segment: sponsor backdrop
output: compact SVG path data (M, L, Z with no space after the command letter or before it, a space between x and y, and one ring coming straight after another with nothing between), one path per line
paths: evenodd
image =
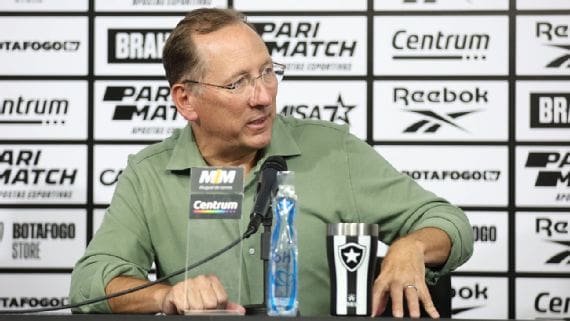
M286 64L286 76L278 95L278 112L295 117L321 119L349 126L351 132L371 145L400 171L464 209L471 220L476 241L474 258L452 275L453 318L570 318L570 1L559 0L319 0L289 1L259 0L0 0L0 310L66 304L70 271L101 222L128 155L167 136L186 123L173 106L160 62L162 48L173 26L189 10L200 7L232 7L246 12L276 61Z

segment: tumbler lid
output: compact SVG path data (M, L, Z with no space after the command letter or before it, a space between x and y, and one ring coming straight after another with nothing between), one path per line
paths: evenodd
M327 235L343 235L350 236L371 235L378 236L378 224L356 223L331 223L327 225Z

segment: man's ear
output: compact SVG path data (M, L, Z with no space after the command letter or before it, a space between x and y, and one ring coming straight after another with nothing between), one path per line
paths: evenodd
M195 96L188 90L187 90L183 84L174 84L171 89L171 96L174 103L178 111L186 120L190 121L194 121L198 119L198 115L193 107L193 103L195 100Z

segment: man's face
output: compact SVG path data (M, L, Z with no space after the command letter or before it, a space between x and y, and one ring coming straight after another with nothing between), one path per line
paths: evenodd
M266 86L261 79L257 79L254 86L248 86L243 93L236 94L222 88L203 85L198 94L192 96L192 105L197 115L192 128L198 140L203 137L213 144L222 149L227 150L237 149L243 151L258 150L268 145L271 139L271 131L276 111L276 101L277 87ZM271 59L264 43L254 31L243 23L228 26L209 34L195 36L195 43L206 66L203 82L219 85L227 85L236 81L243 77L252 78L258 77L264 68L271 64Z

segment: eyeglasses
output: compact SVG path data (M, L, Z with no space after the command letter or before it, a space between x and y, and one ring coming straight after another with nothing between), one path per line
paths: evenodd
M205 85L225 89L234 94L241 94L245 92L248 86L255 86L256 80L260 79L263 85L269 88L275 88L282 79L284 74L285 69L285 65L273 62L271 65L264 67L260 75L256 77L246 76L242 76L237 80L227 85L219 85L203 82L192 80L182 80L181 83L191 83Z

